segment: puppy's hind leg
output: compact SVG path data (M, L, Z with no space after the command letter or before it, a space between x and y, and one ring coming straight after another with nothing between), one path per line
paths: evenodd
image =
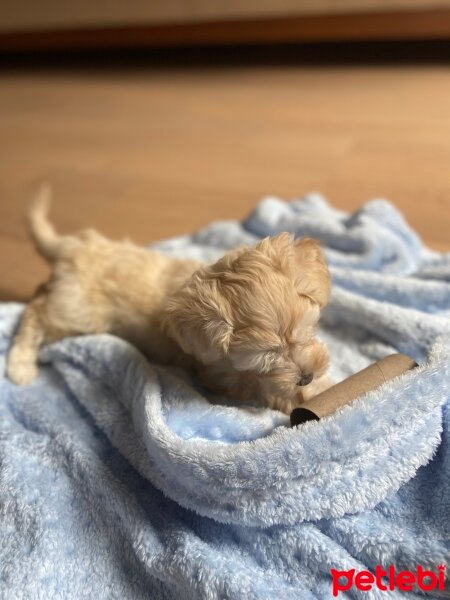
M7 361L7 375L12 382L18 385L27 385L33 381L37 376L38 372L37 362L39 349L46 341L46 334L44 324L40 315L42 308L43 298L38 296L27 306L21 319L18 332L14 338L12 347L9 353Z

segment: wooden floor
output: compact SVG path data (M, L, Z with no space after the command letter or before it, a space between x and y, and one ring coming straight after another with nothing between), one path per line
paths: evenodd
M88 225L97 227L110 236L128 235L142 243L197 229L212 220L243 217L262 196L273 193L287 198L319 190L338 207L352 210L373 197L386 197L395 202L432 248L450 251L450 66L346 66L329 67L313 66L155 68L112 70L40 71L11 71L0 74L0 299L26 299L45 275L46 267L33 251L23 229L23 215L33 189L42 180L51 182L55 193L53 218L62 232Z

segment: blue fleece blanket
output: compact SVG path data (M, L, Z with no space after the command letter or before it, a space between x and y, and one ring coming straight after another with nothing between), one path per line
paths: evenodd
M331 304L324 314L321 335L331 349L331 376L337 381L394 351L409 353L421 366L357 400L329 417L291 430L286 416L271 410L235 408L216 398L214 404L185 372L149 364L132 346L108 334L68 339L42 350L40 379L27 388L17 388L2 376L0 383L0 598L4 599L221 599L296 600L332 598L330 569L374 571L377 565L408 570L450 562L450 256L428 251L390 202L373 200L352 215L335 210L317 195L286 203L274 198L264 199L244 222L217 222L195 234L155 245L174 255L214 260L230 248L285 230L323 240L334 282ZM0 305L1 370L22 306L16 304ZM340 597L404 597L403 592L362 592L353 587Z

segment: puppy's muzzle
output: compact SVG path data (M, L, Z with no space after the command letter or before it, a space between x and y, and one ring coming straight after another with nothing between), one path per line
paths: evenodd
M313 379L313 374L311 373L307 374L302 375L302 376L297 383L298 386L305 386L311 383Z

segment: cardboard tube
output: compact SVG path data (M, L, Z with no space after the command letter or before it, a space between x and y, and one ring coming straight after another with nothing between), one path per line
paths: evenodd
M408 356L401 354L394 354L384 358L316 396L307 402L294 409L291 414L291 426L298 425L309 420L318 420L323 417L331 414L338 408L350 402L359 396L378 387L382 384L400 375L417 366L416 362Z

